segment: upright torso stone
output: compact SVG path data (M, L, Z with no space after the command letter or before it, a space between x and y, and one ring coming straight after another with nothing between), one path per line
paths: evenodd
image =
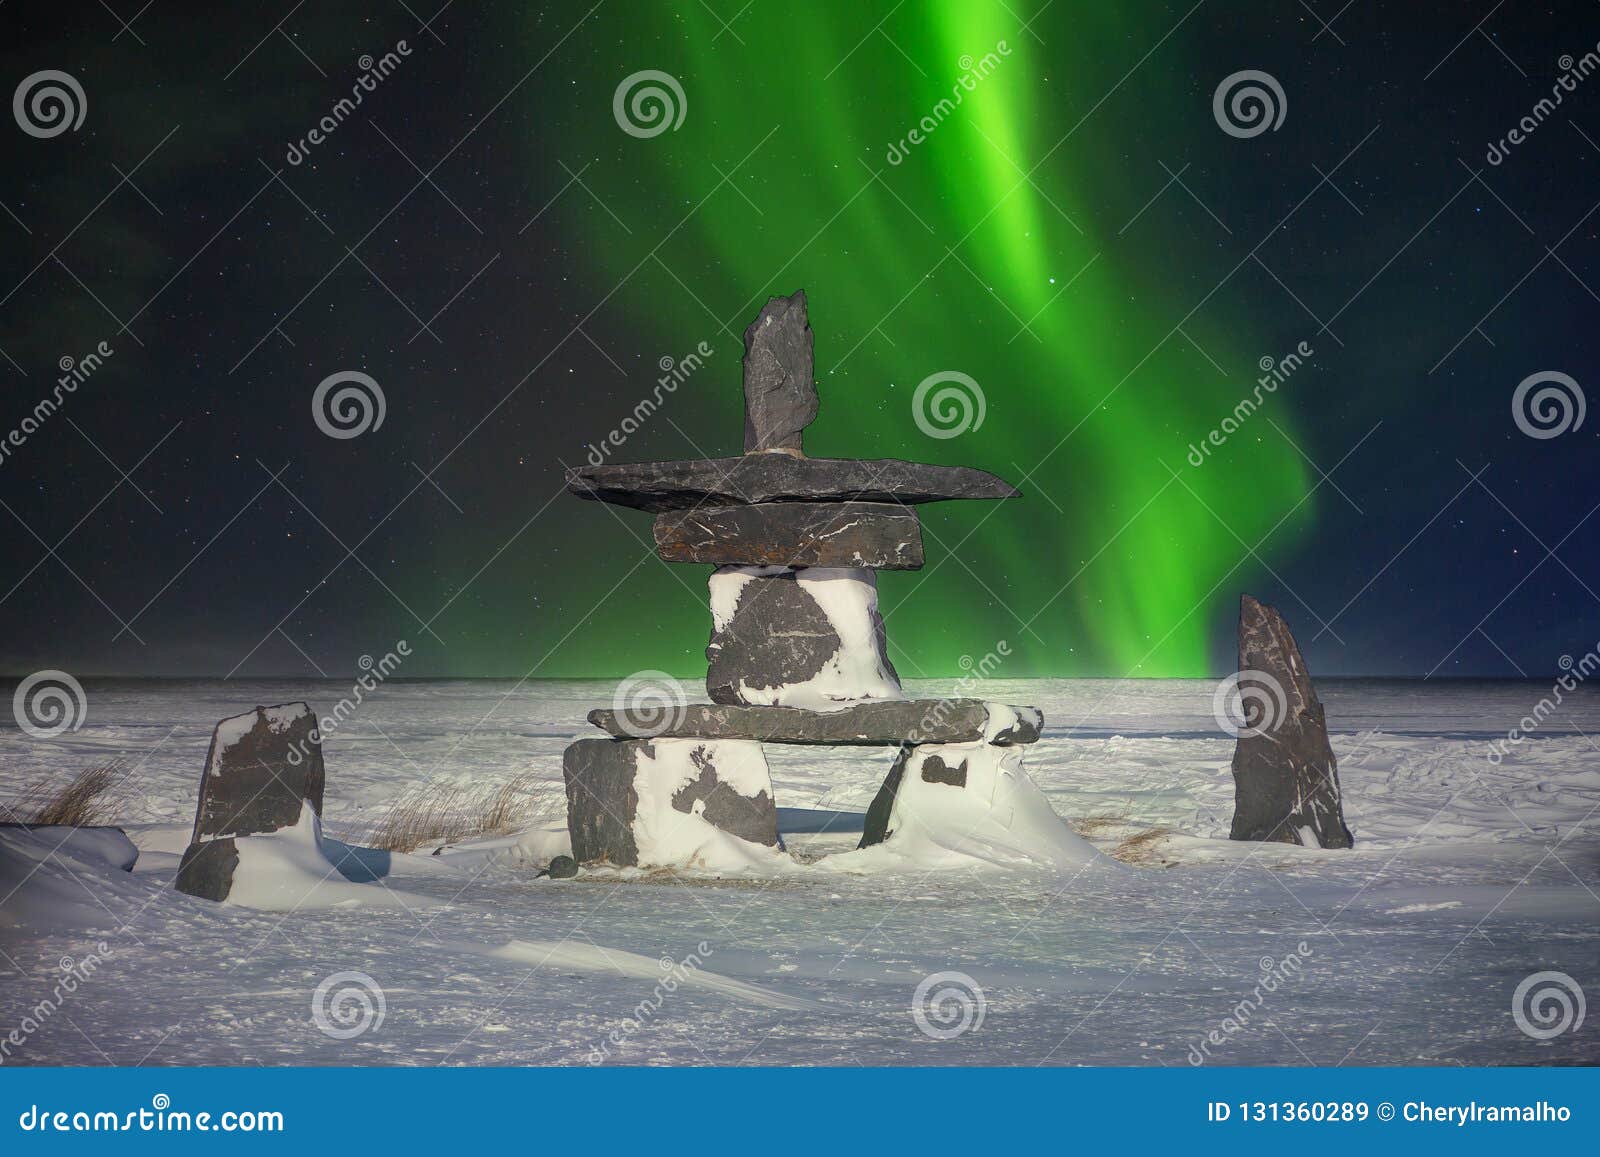
M827 710L866 700L899 700L905 698L887 654L883 621L878 612L875 572L861 568L726 567L717 568L710 581L713 630L708 649L707 693L717 703L785 706Z

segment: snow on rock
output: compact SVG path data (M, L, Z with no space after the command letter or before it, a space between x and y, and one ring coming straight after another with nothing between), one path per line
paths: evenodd
M659 739L636 749L633 788L638 801L633 828L640 866L688 866L719 872L748 872L788 862L779 845L772 785L762 745L755 741Z
M304 701L261 707L217 722L201 779L192 841L196 842L218 837L264 833L295 824L305 801L320 815L323 804L325 774L316 717Z
M983 738L986 743L1003 746L1031 743L1037 740L1043 729L1043 714L1037 707L1020 707L989 701L984 704L987 714Z
M707 688L712 699L718 703L799 707L833 711L864 700L900 700L906 698L887 653L882 619L878 611L875 571L865 568L721 566L712 574L709 586L714 631L707 647Z
M779 845L772 785L761 743L742 740L659 739L651 740L584 739L569 746L564 759L572 853L582 864L605 862L618 867L692 867L717 872L748 872L790 863Z
M1099 864L1116 865L1064 823L1022 767L1022 749L980 742L961 744L926 744L905 748L870 808L859 850L826 858L819 865L836 870L866 872L900 864L927 868L971 866L975 861L1003 867L1038 866L1063 870Z
M308 801L303 804L300 819L294 826L269 834L237 838L231 841L238 856L224 903L265 911L288 911L362 907L415 909L434 905L437 901L391 889L378 880L368 883L351 883L324 851L318 817Z

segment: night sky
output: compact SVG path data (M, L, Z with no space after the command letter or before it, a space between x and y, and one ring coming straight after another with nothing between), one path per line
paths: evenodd
M805 443L813 456L893 457L983 467L1019 485L1023 500L922 506L928 567L881 577L892 656L903 677L948 675L1007 640L1006 675L1205 675L1231 670L1237 598L1245 589L1283 609L1317 674L1544 675L1600 640L1600 415L1554 437L1529 437L1512 414L1519 382L1558 372L1593 393L1600 340L1600 85L1597 4L1355 3L850 3L518 4L398 0L297 6L11 0L0 8L5 91L55 69L82 87L83 123L50 136L0 124L0 439L54 392L63 359L113 351L0 461L0 670L115 674L344 675L407 639L406 676L617 676L645 668L703 674L708 570L656 560L647 515L572 499L562 478L654 391L664 360L712 351L610 459L636 461L737 453L741 447L740 334L769 295L808 291L822 407ZM965 373L983 394L984 422L954 437L930 437L913 418L913 390L937 373ZM314 418L318 383L356 371L378 383L384 420L354 437L328 437ZM1276 128L1223 130L1213 96L1243 70L1268 74L1284 94ZM665 72L682 90L677 127L620 124L613 102L626 77ZM1197 451L1274 362L1311 351L1209 455ZM393 65L318 144L307 136L388 54ZM1533 128L1491 163L1488 153L1527 117Z

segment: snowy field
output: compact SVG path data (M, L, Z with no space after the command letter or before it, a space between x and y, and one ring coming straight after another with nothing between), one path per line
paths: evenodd
M13 831L0 836L0 1034L30 1024L3 1064L1192 1064L1551 1064L1600 1062L1600 1010L1578 1027L1540 1041L1518 1029L1512 993L1531 973L1561 971L1600 996L1600 746L1600 696L1579 691L1529 739L1492 764L1488 745L1535 707L1548 683L1321 681L1356 849L1341 853L1229 842L1232 740L1213 721L1210 681L987 681L984 698L1042 707L1047 729L1025 765L1063 820L1123 860L1072 872L970 867L866 873L832 871L819 857L853 848L863 812L893 758L888 749L768 749L779 805L785 812L796 869L756 878L590 873L570 882L535 878L561 835L561 751L612 693L604 683L390 682L326 742L325 836L358 844L391 802L425 782L470 790L528 776L526 835L392 859L381 881L347 885L292 912L253 911L180 896L171 887L214 721L256 705L303 699L326 711L349 687L341 682L90 682L87 724L51 742L0 730L0 802L114 756L127 760L114 811L142 851L132 874ZM912 1002L925 977L962 972L973 985L919 1021ZM383 1000L348 979L324 987L324 1007L346 995L333 1020L313 1015L319 983L351 971L371 978ZM94 971L59 996L67 963ZM919 682L908 694L935 695L948 687Z

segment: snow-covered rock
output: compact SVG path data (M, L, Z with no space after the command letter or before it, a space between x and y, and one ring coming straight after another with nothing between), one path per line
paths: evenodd
M878 611L875 571L863 568L720 566L709 579L713 630L707 649L707 689L717 703L785 706L830 711L866 700L900 700L905 698L887 653L883 621Z
M703 868L714 871L740 871L781 859L771 778L761 745L753 741L681 739L630 740L584 739L569 746L563 759L573 857L585 864L604 862L618 866Z
M329 856L317 814L307 800L296 823L272 833L223 838L195 843L185 852L176 883L178 890L198 897L265 911L293 911L324 908L399 907L412 910L433 905L435 901L391 889L369 870L359 876L371 882L351 882L351 869L338 866ZM349 852L349 847L329 841L336 852Z
M858 852L826 858L821 864L839 870L868 870L882 864L884 855L926 867L971 865L974 860L1007 867L1034 865L1060 869L1110 861L1064 823L1022 767L1023 748L977 743L912 745L903 750L870 807Z

